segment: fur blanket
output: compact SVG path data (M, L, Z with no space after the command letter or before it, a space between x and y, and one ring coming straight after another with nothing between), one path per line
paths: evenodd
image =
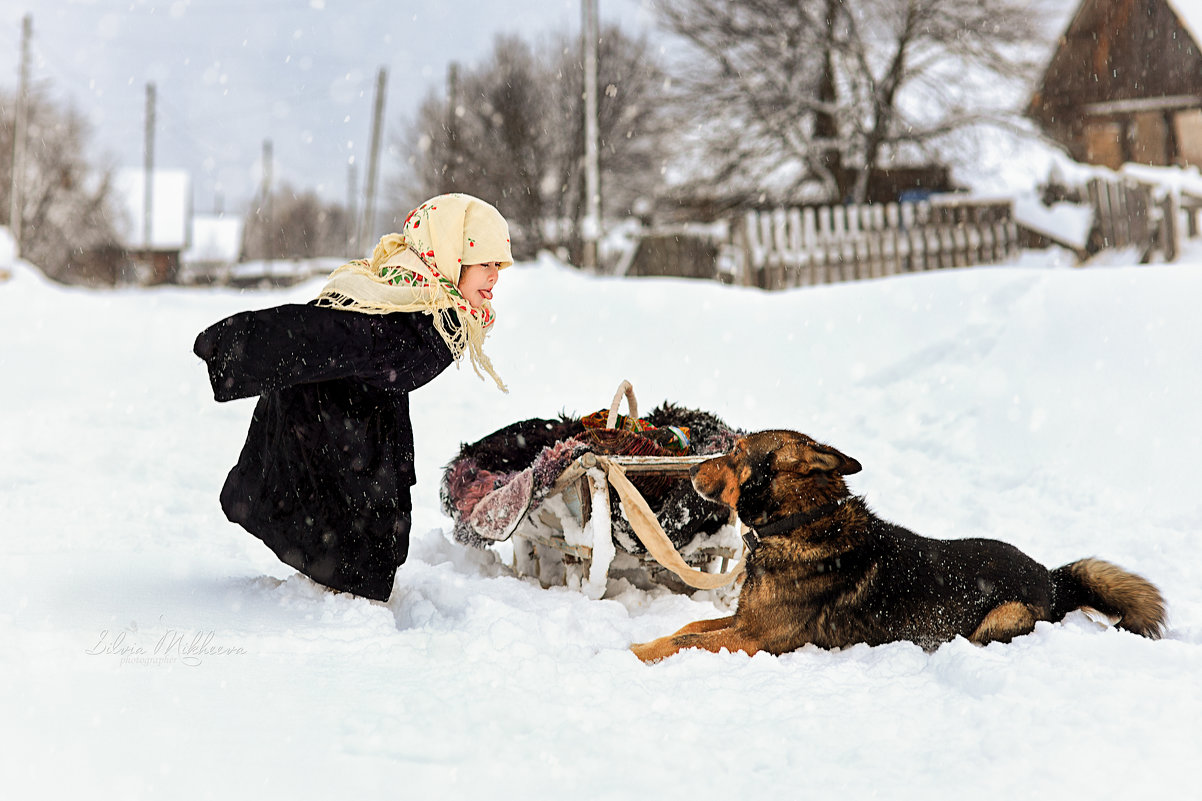
M462 544L484 548L490 541L479 537L468 522L474 508L485 496L519 478L532 482L529 510L537 509L546 498L552 486L571 462L587 451L606 452L578 417L562 415L558 419L534 418L511 424L474 443L464 444L444 472L440 492L444 512L454 520L453 537ZM729 509L704 499L695 493L687 479L677 479L639 487L673 544L679 549L699 535L712 535L728 521ZM732 428L713 414L664 402L644 419L656 428L676 427L690 429L690 454L703 455L726 453L745 432ZM617 495L611 495L611 518L616 546L630 553L639 554L646 552L618 507Z

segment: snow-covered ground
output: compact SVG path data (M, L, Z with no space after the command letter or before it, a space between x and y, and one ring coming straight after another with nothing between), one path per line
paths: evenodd
M1176 265L1048 270L1040 261L775 293L678 280L589 278L550 261L514 266L497 287L498 326L488 347L511 395L454 368L412 397L419 468L412 552L387 605L325 592L276 561L267 549L222 516L216 494L241 445L253 402L215 404L191 340L202 327L234 311L311 298L320 282L269 292L67 289L49 284L20 262L0 289L0 673L0 786L5 798L886 798L891 799L1198 798L1202 748L1202 342L1202 252ZM741 428L793 427L839 447L866 467L848 482L884 516L932 537L989 536L1009 540L1049 566L1096 554L1148 576L1171 604L1168 636L1158 643L1099 625L1079 612L1004 646L953 642L929 654L907 643L773 656L687 652L653 667L638 663L626 647L720 612L708 597L647 593L613 581L602 601L516 579L491 552L467 551L448 540L436 493L442 465L466 442L520 418L605 407L620 379L631 379L645 410L666 399L714 411Z

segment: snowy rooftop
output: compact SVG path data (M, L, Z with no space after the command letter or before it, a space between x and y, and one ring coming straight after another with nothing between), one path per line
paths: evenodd
M192 232L189 246L181 255L183 262L212 262L231 263L236 262L240 254L244 224L242 220L236 217L223 214L197 214L192 219Z
M153 205L151 212L151 247L156 250L182 250L188 245L188 227L191 214L191 181L189 173L183 170L154 170L151 190ZM118 170L114 180L114 190L123 214L117 225L122 244L130 248L144 248L145 192L145 170L136 168Z
M1071 23L1089 0L1046 0L1042 3L1037 1L1035 5L1046 17L1051 29L1058 36L1064 34ZM1183 26L1197 42L1202 42L1202 0L1165 0L1166 5L1174 12Z

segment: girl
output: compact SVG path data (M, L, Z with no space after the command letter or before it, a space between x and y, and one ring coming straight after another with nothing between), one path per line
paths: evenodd
M385 235L369 260L352 261L334 271L316 301L235 314L200 333L193 350L206 362L216 401L259 396L244 447L220 494L224 514L264 542L282 561L327 587L379 600L389 599L396 570L407 556L411 507L410 488L416 481L408 395L467 354L477 374L487 373L505 391L481 345L495 318L490 301L500 270L512 264L507 223L493 206L462 193L434 197L410 213L400 234Z

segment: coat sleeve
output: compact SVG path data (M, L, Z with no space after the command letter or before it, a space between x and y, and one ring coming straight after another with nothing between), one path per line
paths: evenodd
M373 315L309 305L292 304L236 314L217 323L198 334L193 351L205 361L216 401L224 401L255 396L297 385L337 379L356 378L381 387L406 391L427 382L449 365L452 357L427 316L417 313Z
M451 352L436 330L431 317L423 313L393 313L384 315L371 316L374 343L372 367L359 377L367 383L390 390L409 392L422 386L437 376L453 362ZM453 328L459 324L452 314L445 313L447 326Z

